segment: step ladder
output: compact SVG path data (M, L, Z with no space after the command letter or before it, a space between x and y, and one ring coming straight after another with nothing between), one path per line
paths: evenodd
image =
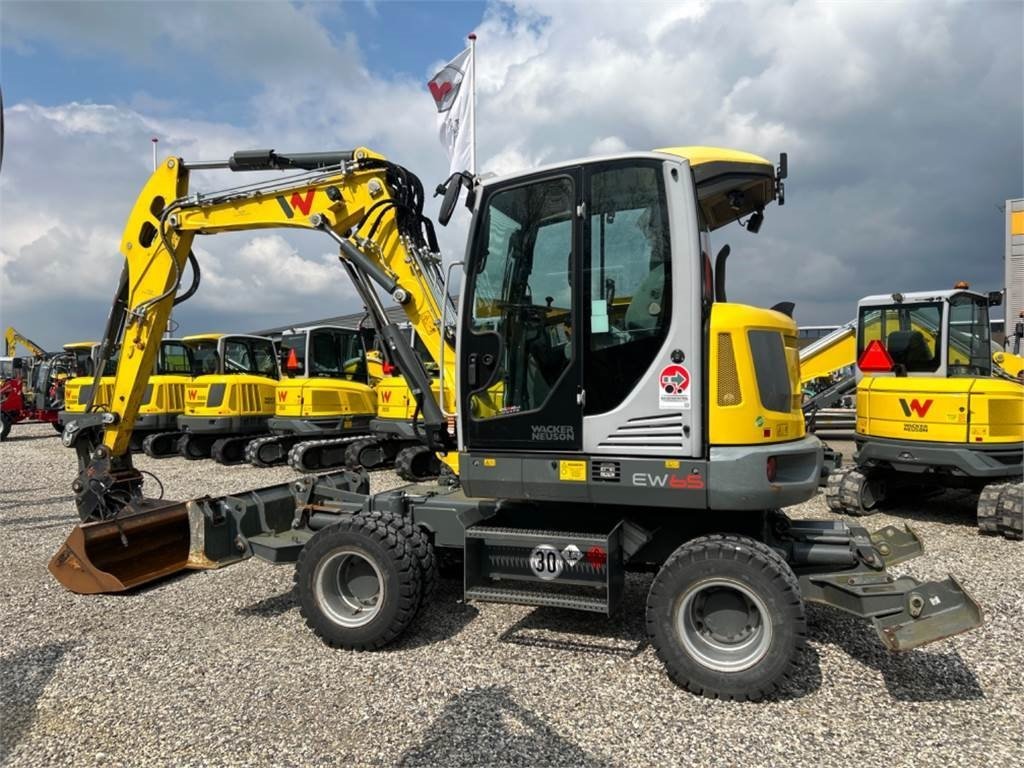
M465 533L465 600L565 608L609 615L620 604L624 581L622 546L622 524L618 523L609 533L585 533L480 525L470 526Z

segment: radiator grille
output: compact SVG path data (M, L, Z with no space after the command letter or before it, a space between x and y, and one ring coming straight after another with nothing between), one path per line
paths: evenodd
M733 406L742 403L742 398L731 333L720 333L717 340L718 348L718 364L717 405L722 406Z

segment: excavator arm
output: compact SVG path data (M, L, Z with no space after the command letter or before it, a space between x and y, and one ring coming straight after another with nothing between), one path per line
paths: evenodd
M46 355L45 349L30 340L19 332L13 327L8 327L5 334L5 355L13 357L19 344L29 351L33 357L42 357Z
M389 324L377 293L381 289L399 303L433 359L444 367L443 377L454 383L455 367L454 337L442 327L442 301L447 301L433 227L422 215L423 187L414 175L366 148L346 152L283 155L267 150L235 153L226 163L188 163L177 157L167 158L151 176L132 208L120 245L125 267L107 326L97 369L101 371L108 351L122 343L110 411L87 413L67 425L64 442L77 448L81 473L73 487L82 520L110 519L141 498L141 475L133 469L128 444L171 308L194 292L200 276L191 250L195 236L281 227L322 231L338 244L341 261L419 401L426 440L437 451L452 447L444 412L455 412L455 393L449 389L440 408L430 395L430 380L404 333ZM189 193L191 170L294 171L298 173L208 193ZM179 297L178 290L190 260L194 274L192 287Z

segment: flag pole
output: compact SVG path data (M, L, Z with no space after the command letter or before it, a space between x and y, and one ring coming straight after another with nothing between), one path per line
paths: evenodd
M476 70L475 49L477 37L475 33L471 33L467 36L470 42L472 79L470 93L470 128L471 132L470 143L470 173L475 176L477 172L476 139Z

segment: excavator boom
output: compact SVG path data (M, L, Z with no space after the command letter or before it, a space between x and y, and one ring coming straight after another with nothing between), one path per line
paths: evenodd
M135 203L123 233L121 251L126 261L102 343L97 372L118 343L120 352L109 411L83 413L65 425L64 442L78 451L80 475L73 486L82 526L51 562L51 570L70 590L87 591L80 578L83 571L91 573L89 591L113 591L134 586L185 567L195 567L179 545L170 557L161 543L189 538L188 504L162 503L158 510L142 494L142 475L133 468L128 444L171 308L195 292L200 274L191 249L195 236L280 227L322 231L338 244L341 261L395 359L406 376L422 415L423 434L433 449L453 448L444 414L455 411L455 391L443 391L441 405L430 394L430 379L403 331L388 322L376 290L383 290L399 303L430 355L442 365L443 380L455 382L454 335L445 332L441 302L448 302L432 225L422 214L423 188L415 175L366 148L351 151L286 155L267 150L237 153L223 163L188 163L170 156L154 171ZM296 174L208 193L190 193L189 178L191 169L243 171L297 170ZM193 285L179 297L178 292L188 263L192 263ZM109 567L125 575L108 579ZM361 479L351 475L348 485L360 485Z

